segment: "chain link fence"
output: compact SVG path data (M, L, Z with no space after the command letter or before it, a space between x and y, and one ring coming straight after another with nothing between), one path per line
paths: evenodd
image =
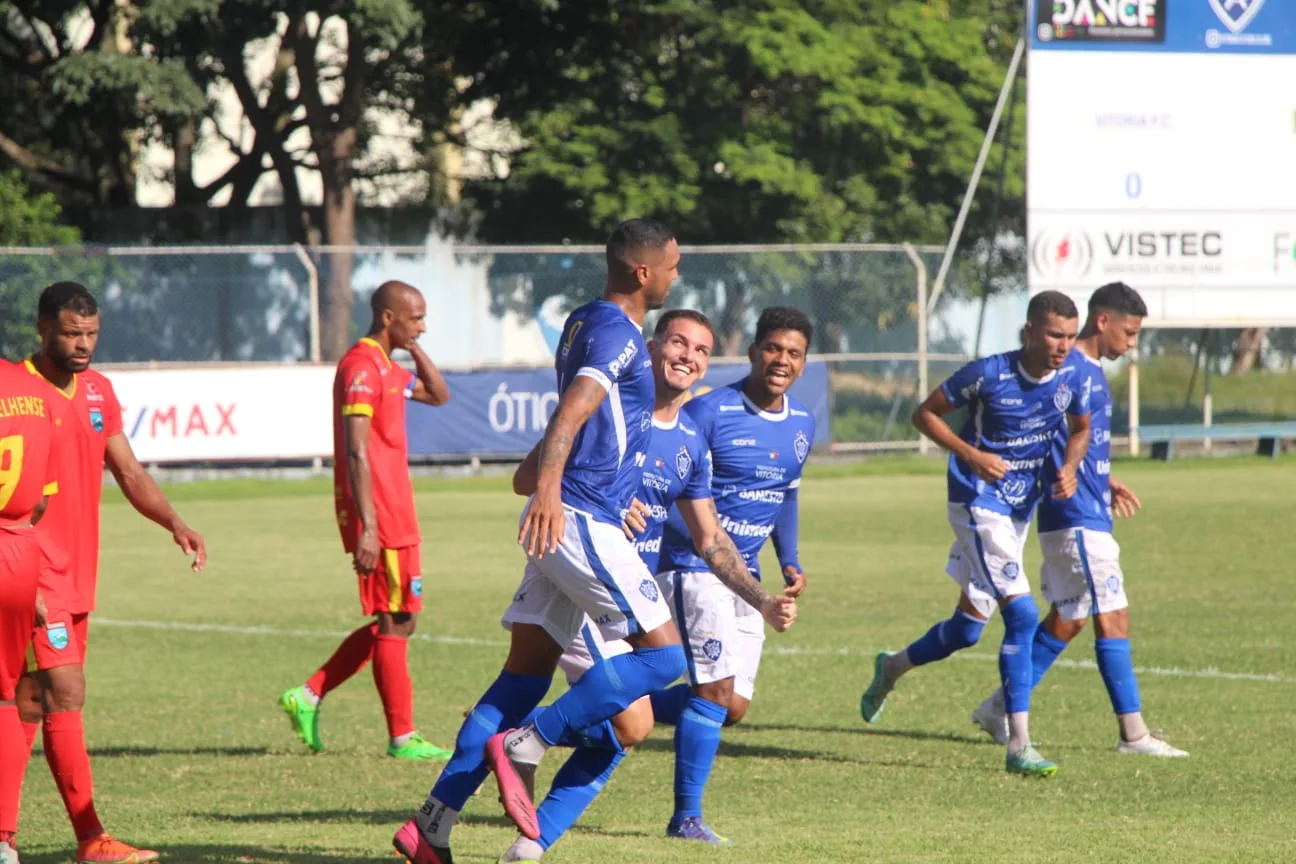
M603 248L593 246L495 247L432 243L428 245L306 249L300 246L110 247L68 249L0 249L0 354L19 357L32 349L38 292L55 280L86 283L101 304L103 328L95 360L100 364L129 363L294 362L327 360L368 329L368 295L386 279L400 279L421 288L428 301L428 333L422 342L446 369L549 366L566 313L602 292L605 274ZM673 288L667 307L695 307L710 316L717 330L716 361L741 364L762 308L785 304L805 311L816 326L812 354L830 365L833 439L839 449L918 446L918 437L907 420L917 400L970 355L976 308L954 279L934 300L928 295L942 250L934 246L842 244L838 245L682 247L681 279Z

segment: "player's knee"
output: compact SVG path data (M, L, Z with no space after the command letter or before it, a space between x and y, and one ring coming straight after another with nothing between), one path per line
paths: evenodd
M1071 620L1064 619L1053 609L1043 622L1043 627L1048 634L1063 642L1069 642L1081 633L1085 626L1085 619Z
M1095 628L1099 638L1125 639L1129 637L1129 623L1128 608L1112 612L1104 613L1095 616Z
M641 743L648 737L654 727L654 718L649 700L645 697L638 700L625 710L613 718L612 723L617 738L623 748L628 749Z
M961 650L977 644L985 627L987 622L960 610L947 622L945 636L952 650Z
M1012 598L1003 604L1001 611L1003 616L1006 630L1013 633L1033 632L1039 621L1038 609L1032 595L1024 594Z
M724 724L727 727L736 725L744 719L748 710L750 703L749 701L740 697L735 696L730 699Z
M42 706L45 713L75 712L82 710L85 700L85 679L79 667L61 667L42 687Z
M29 675L23 675L19 680L16 690L15 699L21 722L26 723L39 723L43 714L41 688L34 678Z

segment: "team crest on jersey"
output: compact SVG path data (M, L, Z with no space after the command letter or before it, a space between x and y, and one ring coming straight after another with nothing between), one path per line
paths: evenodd
M659 598L659 590L655 581L651 579L643 579L639 586L639 590L642 595L651 602L655 603Z
M46 626L47 639L52 648L59 651L65 649L69 643L69 633L66 625L62 623L52 623Z
M411 594L415 597L421 597L423 592L423 584L421 578L416 578L411 580Z
M794 440L794 450L799 463L804 463L810 449L810 442L807 436L803 430L798 430Z
M1053 402L1056 408L1060 411L1066 411L1071 403L1073 394L1069 387L1063 383L1059 385L1053 396Z
M102 432L104 428L104 422L102 410L97 408L91 408L89 411L89 417L91 425L95 432Z
M1002 568L1002 574L1005 579L1011 581L1017 579L1020 573L1019 565L1013 561L1007 561Z
M714 638L707 638L701 647L702 654L709 660L713 662L718 661L722 653L722 642Z
M678 474L681 479L686 479L692 466L692 459L686 447L682 446L676 455L675 466Z

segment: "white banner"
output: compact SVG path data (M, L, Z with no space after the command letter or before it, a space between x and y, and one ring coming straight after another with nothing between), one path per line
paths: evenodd
M125 369L99 368L111 382L122 405L124 430L141 462L298 459L332 455L332 384L335 368L331 365L256 366Z

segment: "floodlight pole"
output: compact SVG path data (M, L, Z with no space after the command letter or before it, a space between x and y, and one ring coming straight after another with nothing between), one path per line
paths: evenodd
M928 313L933 312L943 288L981 177L1012 89L1026 48L1026 40L1022 35L1017 41L1012 58L1002 84L997 103L984 136L982 145L946 248L940 267L934 280L928 301Z

